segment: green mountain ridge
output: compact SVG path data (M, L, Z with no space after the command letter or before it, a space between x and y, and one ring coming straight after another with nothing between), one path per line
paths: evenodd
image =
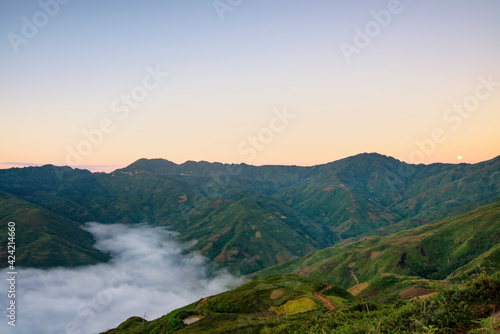
M148 224L155 226L166 226L180 233L179 239L185 241L198 240L193 249L199 250L215 264L231 268L232 272L245 274L301 256L315 249L319 249L374 233L394 232L465 211L482 203L495 201L500 193L500 157L475 165L459 164L409 165L393 158L377 154L362 154L330 163L311 167L283 166L257 166L201 162L188 162L178 165L163 159L141 159L127 167L108 174L63 167L47 166L0 170L0 191L22 201L28 202L80 225L91 220L103 223ZM21 214L8 218L27 228L18 230L21 236L32 223ZM76 265L63 257L52 264L30 263L32 267ZM40 239L39 249L51 249L50 236ZM75 237L75 258L83 255L78 249L87 247ZM23 239L22 248L31 249L31 238ZM21 259L19 265L29 265Z
M179 233L177 238L209 258L211 265L227 268L235 274L247 274L251 281L238 288L204 299L151 321L134 316L107 333L351 333L371 333L428 332L451 333L450 328L459 328L462 333L479 328L475 322L487 317L500 306L500 157L474 165L460 164L410 165L380 154L362 154L326 164L311 167L234 165L191 161L178 165L162 159L141 159L127 167L108 174L63 167L47 166L0 170L0 218L4 237L0 237L0 255L6 264L7 222L16 222L16 265L41 268L84 265L108 261L110 256L93 248L94 238L81 228L87 221L165 226Z

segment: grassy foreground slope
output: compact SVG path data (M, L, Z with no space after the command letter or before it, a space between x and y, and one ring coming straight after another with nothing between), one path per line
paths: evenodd
M346 291L315 279L298 275L277 275L258 280L252 281L230 291L206 298L152 321L145 321L138 317L132 317L113 330L109 330L106 334L135 333L254 333L264 329L269 326L273 327L276 322L276 317L299 317L303 314L313 312L321 314L340 307L347 307L356 303L356 299ZM192 319L197 321L187 326L182 320Z
M437 289L436 293L423 299L415 298L391 304L383 304L364 301L335 286L330 288L320 281L295 275L279 275L257 280L225 293L207 298L172 312L156 320L148 321L136 316L130 318L114 329L109 330L104 334L169 334L234 333L291 334L308 333L313 334L344 333L494 333L500 329L500 321L494 317L500 305L500 273L490 276L482 275L466 284L449 286ZM330 300L331 305L324 300Z

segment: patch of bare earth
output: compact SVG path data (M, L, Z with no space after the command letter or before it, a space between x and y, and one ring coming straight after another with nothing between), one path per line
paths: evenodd
M211 208L219 208L220 206L223 202L223 201L219 199L220 200L216 200L210 207Z
M271 292L270 299L272 300L276 299L284 295L285 294L285 290L281 288L279 289L274 290Z
M208 297L206 297L200 300L195 308L196 309L200 307L200 305L208 299Z
M278 253L275 257L278 263L282 263L286 262L291 259L291 255L290 257L286 257L283 255L279 254Z
M215 262L222 263L228 263L232 261L233 263L235 260L235 256L238 255L239 251L240 250L235 249L231 250L225 250L222 250L217 257L215 257L213 261Z
M437 295L437 292L432 292L434 293L430 293L423 295L418 296L418 299L425 299L432 296Z
M380 251L373 251L372 253L371 251L370 258L372 261L380 254Z
M296 272L297 274L302 275L314 275L314 271L312 266L308 266L310 267L306 267L301 269Z
M201 249L201 253L205 253L206 252L210 249L212 248L213 244L214 243L210 242L208 244Z
M217 235L214 235L208 238L207 240L213 242L214 242L218 241L221 236L220 234L215 234Z
M335 307L331 301L326 297L322 296L322 293L332 287L329 283L328 285L318 292L314 292L313 295L318 299L328 308L328 312L334 309Z
M191 315L183 319L184 324L188 325L196 322L204 318L204 316L202 315Z
M423 288L416 288L414 287L401 291L399 294L400 297L404 299L405 299L422 296L428 294L427 289Z

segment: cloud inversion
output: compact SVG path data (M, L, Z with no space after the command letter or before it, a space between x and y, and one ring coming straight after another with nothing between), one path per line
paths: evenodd
M173 233L159 227L112 225L89 223L85 228L94 235L97 241L95 247L111 254L113 259L108 263L76 268L58 268L46 270L18 268L16 292L16 327L7 325L6 309L8 305L7 293L8 289L6 279L1 279L0 287L1 295L0 303L4 316L0 324L0 333L98 333L117 326L131 316L146 316L149 320L157 318L171 311L207 296L225 291L235 281L235 277L225 272L221 272L214 276L209 275L206 258L197 253L182 254L187 246L173 240ZM2 277L7 278L7 270L2 270Z

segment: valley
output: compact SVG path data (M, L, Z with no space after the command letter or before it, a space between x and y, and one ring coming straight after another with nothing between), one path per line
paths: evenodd
M179 165L160 159L141 159L127 167L108 174L48 165L41 167L0 170L0 199L3 207L8 207L0 217L1 223L15 220L24 227L20 231L21 252L37 248L38 258L29 260L21 253L19 264L42 268L54 266L69 266L106 261L106 255L97 253L89 257L91 237L66 236L68 251L76 261L63 256L49 261L45 250L52 249L54 242L62 242L55 230L46 227L66 221L65 228L76 227L91 220L105 223L144 224L167 227L179 233L179 241L196 243L191 247L206 256L215 264L229 268L233 273L247 274L303 256L316 249L320 249L359 238L365 235L382 235L421 225L500 200L500 158L473 165L459 164L408 165L393 158L377 154L361 154L327 164L310 167L232 165L202 162L189 162ZM27 205L32 208L29 219L22 216L28 211L20 209ZM47 225L36 224L43 218Z
M232 290L208 297L152 320L135 316L105 333L301 333L306 329L312 333L338 332L365 333L419 332L434 328L461 326L463 333L476 328L474 321L487 318L500 304L500 158L472 165L458 164L409 165L393 158L377 154L362 154L326 164L311 167L231 165L203 162L188 162L178 165L163 159L141 159L127 167L108 174L51 165L18 169L0 170L0 219L1 223L0 258L6 263L6 225L15 220L17 228L17 265L26 268L75 268L113 261L108 252L94 248L95 237L83 228L87 222L97 221L110 226L146 226L169 229L169 237L183 244L183 254L201 254L207 258L210 271L225 269L237 276L243 275L246 283Z

